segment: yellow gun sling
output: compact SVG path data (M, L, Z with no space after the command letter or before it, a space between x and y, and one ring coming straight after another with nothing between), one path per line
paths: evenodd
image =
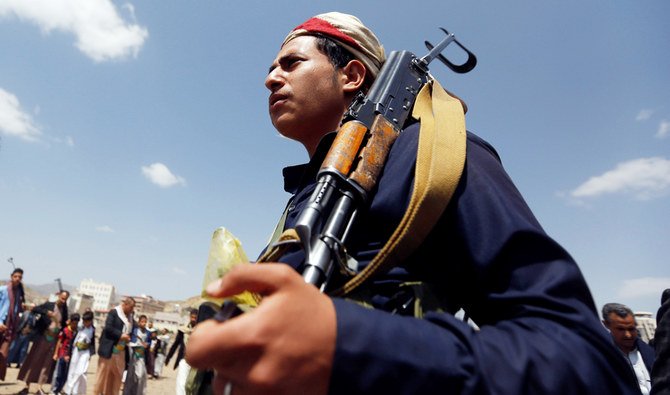
M466 148L466 135L464 109L461 101L449 95L435 79L421 89L413 110L413 117L421 121L416 165L414 190L407 210L400 223L383 248L365 268L339 289L330 294L336 296L349 294L375 273L385 270L398 264L408 257L428 235L448 204L458 184L465 164Z

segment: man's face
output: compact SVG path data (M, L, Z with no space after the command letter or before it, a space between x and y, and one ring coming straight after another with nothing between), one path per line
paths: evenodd
M635 339L637 338L637 331L634 317L630 314L623 318L614 313L610 313L608 320L604 321L605 326L608 328L612 335L615 343L622 351L626 353L631 352L634 348Z
M134 308L134 303L130 302L126 303L122 303L122 308L123 312L127 315L133 312Z
M190 323L193 325L195 325L197 321L197 313L191 313L190 316Z
M84 320L83 322L83 326L87 328L91 327L92 323L92 320Z
M305 145L315 146L324 134L336 130L346 109L347 104L343 90L344 74L335 68L327 56L317 49L315 37L310 36L301 36L290 41L282 47L272 64L264 85L270 90L269 103L269 112L271 120L276 129L284 136L301 142Z
M138 323L138 326L143 329L146 327L147 322L146 318L141 318Z
M61 305L67 304L66 303L69 297L69 293L65 292L61 292L59 295L57 303Z
M21 283L23 275L22 273L18 272L15 273L11 275L11 280L12 286L15 286Z

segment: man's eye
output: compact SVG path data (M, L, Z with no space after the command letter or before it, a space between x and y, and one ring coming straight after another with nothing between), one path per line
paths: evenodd
M287 59L286 66L288 68L292 67L299 63L300 61L300 59L296 58L289 58L291 59Z

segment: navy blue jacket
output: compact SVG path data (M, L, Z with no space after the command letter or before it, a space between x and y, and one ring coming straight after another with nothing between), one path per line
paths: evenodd
M108 313L102 332L99 343L98 352L99 357L109 359L112 355L114 346L118 343L123 333L124 322L119 316L115 308L112 308Z
M331 394L597 394L639 394L634 375L614 347L609 335L599 321L593 300L582 274L569 254L545 233L503 168L495 150L480 138L468 133L466 167L453 199L429 236L405 263L378 277L365 287L373 294L374 311L345 299L333 298L337 316L337 341L330 387ZM418 134L418 123L403 131L393 147L368 212L362 213L348 246L348 252L364 267L382 247L402 217L411 196ZM291 228L313 189L318 168L332 139L332 135L325 138L309 164L284 169L285 189L293 194L285 227ZM422 319L387 313L403 302L397 288L388 285L405 281L423 281L435 291L445 311L430 313ZM280 260L301 271L302 251L294 251ZM475 329L452 315L462 307L480 328Z
M661 300L661 305L656 314L657 326L654 337L655 359L651 373L652 381L652 386L651 395L670 395L670 288L664 290Z

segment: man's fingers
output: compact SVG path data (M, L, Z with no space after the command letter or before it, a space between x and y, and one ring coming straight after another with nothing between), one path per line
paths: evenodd
M301 277L290 267L284 264L269 263L258 264L240 265L236 266L221 279L214 282L208 285L207 291L211 296L220 297L228 297L247 291L258 293L262 295L270 294L280 287L290 283L299 279L302 281Z
M185 358L189 365L198 369L206 369L214 366L213 355L218 353L219 344L216 341L218 334L220 324L212 320L206 320L197 325L189 337L189 341L185 351ZM217 349L217 352L212 352L213 349Z
M234 346L239 345L243 346L248 343L243 338L249 335L245 314L221 323L214 320L207 320L200 323L196 326L190 336L185 356L188 363L195 368L204 369L213 368L217 370L224 370L233 373L239 370L243 371L245 368L242 367L245 361L239 357L240 351Z

